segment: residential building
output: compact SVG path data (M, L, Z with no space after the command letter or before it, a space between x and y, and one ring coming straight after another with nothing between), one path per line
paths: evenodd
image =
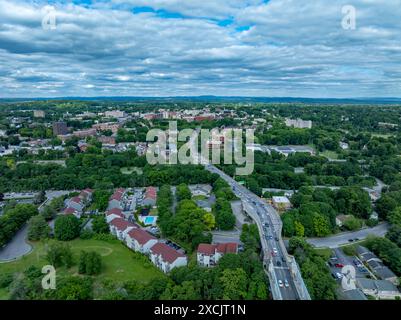
M92 136L95 136L97 132L96 133L96 129L90 128L92 129L78 130L73 132L73 136L75 136L80 138L84 138Z
M73 215L79 219L81 217L82 213L82 211L78 211L78 210L72 207L67 207L63 210L63 214L66 215Z
M273 196L272 199L272 203L275 208L279 211L282 212L287 210L291 208L291 203L289 199L285 196Z
M117 208L122 209L123 207L123 206L122 202L125 194L125 190L121 188L119 189L117 189L110 198L109 202L108 209Z
M85 188L87 189L82 190L79 195L80 198L87 202L91 202L93 197L93 190L89 188Z
M122 118L126 117L126 113L124 111L116 110L112 110L110 111L106 111L105 113L105 117L114 118Z
M157 239L146 231L139 228L135 228L128 232L127 236L126 237L126 242L127 246L135 251L142 253L149 253L151 247L153 247L158 241Z
M228 253L238 254L238 243L221 243L219 244L199 244L197 252L197 261L199 265L203 266L208 267L216 265L220 258Z
M145 190L144 197L142 203L142 205L147 206L154 206L156 205L157 195L157 189L154 187L147 187Z
M33 116L36 118L45 118L45 112L42 110L34 110L33 112Z
M114 137L108 136L101 136L97 138L99 142L101 142L104 147L104 145L115 146L116 144L116 139Z
M293 119L286 118L285 121L285 125L288 127L302 128L306 128L311 129L312 127L312 122L311 120Z
M113 208L107 211L106 212L106 219L107 223L110 223L113 219L118 218L124 219L125 218L124 214L123 214L121 209L117 208Z
M83 209L84 209L85 205L80 197L77 196L72 198L68 200L67 199L67 203L66 207L70 207L76 210L81 213L82 213Z
M373 253L366 248L362 246L357 246L357 253L361 260L374 272L376 276L383 280L389 281L395 285L399 285L399 279L394 273L394 272L384 265L382 260Z
M182 266L186 266L188 262L187 257L183 254L163 243L157 243L151 247L150 252L150 256L152 263L160 269L165 273L170 272L174 268Z
M110 231L112 234L116 236L119 240L124 241L125 241L128 232L135 228L139 227L138 226L127 221L121 218L115 218L109 223Z
M395 285L389 281L385 280L376 280L364 278L356 278L356 284L358 288L360 288L365 295L373 296L377 299L392 299L401 298L401 293Z
M202 196L209 197L212 191L212 187L209 185L202 184L198 184L196 185L190 185L189 188L192 194L192 196Z
M338 227L342 227L346 221L353 217L352 215L347 215L341 214L337 216L336 217L335 222Z
M53 125L53 134L57 136L60 135L66 135L68 134L68 130L67 125L65 122L58 121L60 122L54 122Z
M112 122L108 122L106 123L101 123L95 124L91 127L99 131L105 131L109 130L113 132L115 135L121 126L121 124L120 123Z

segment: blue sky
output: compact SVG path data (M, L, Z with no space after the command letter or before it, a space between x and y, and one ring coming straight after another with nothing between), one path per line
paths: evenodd
M347 97L401 97L401 0L223 0L115 0L107 1L88 0L82 1L0 0L0 97L113 96L156 96L201 95L322 97L342 98ZM356 10L356 30L344 30L341 25L343 5L353 5ZM56 18L56 28L52 30L42 29L47 4L53 6Z

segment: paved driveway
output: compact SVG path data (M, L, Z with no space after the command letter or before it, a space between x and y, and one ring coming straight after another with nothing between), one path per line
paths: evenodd
M4 247L0 249L0 262L12 261L19 258L28 253L32 250L32 246L27 243L26 241L28 229L28 225L25 225L22 229L18 231L12 240Z
M241 244L240 237L240 231L237 229L235 229L231 231L212 231L213 241L213 243L225 243L232 242L236 243Z

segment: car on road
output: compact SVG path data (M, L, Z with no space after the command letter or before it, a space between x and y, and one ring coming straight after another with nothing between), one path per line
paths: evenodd
M361 273L368 273L368 271L363 265L362 267L358 267L358 271Z
M286 260L284 256L281 257L282 262L286 262Z
M279 253L278 252L277 248L273 248L272 253L273 256L275 256Z
M285 278L284 284L287 289L289 286L288 280L286 279Z
M284 287L283 281L282 280L278 280L278 283L279 287L282 287L280 288Z
M344 264L340 263L336 263L335 266L337 268L343 268L344 266Z
M348 239L349 242L353 242L355 240L353 239Z
M268 240L272 240L274 238L270 235L268 235L267 238Z
M354 241L359 241L359 238L354 238Z
M277 266L280 267L282 265L280 261L277 261Z

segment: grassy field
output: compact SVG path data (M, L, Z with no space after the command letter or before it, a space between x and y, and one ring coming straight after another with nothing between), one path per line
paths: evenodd
M336 152L327 150L323 152L320 152L320 155L330 159L338 159L338 154Z
M317 248L319 249L315 249L318 254L322 256L325 260L327 260L331 257L332 253L332 250L329 248Z
M0 300L7 300L8 297L8 293L6 289L0 289Z
M158 214L158 209L157 208L153 208L149 211L149 215L152 216L157 216Z
M138 174L139 175L143 174L143 170L141 168L137 167L123 167L120 169L122 174L126 174L128 175L133 173L134 172Z
M192 199L194 201L205 200L209 199L205 196L203 195L196 195L198 196L193 196Z
M384 134L372 133L372 137L384 138L387 139L395 135L389 134Z
M144 256L135 253L118 241L109 242L97 240L84 240L78 239L69 242L74 258L74 262L78 262L79 255L82 250L89 251L96 251L102 256L103 268L101 274L95 278L99 281L110 279L114 282L121 282L129 280L135 280L141 282L147 282L157 277L162 277L165 275L160 271ZM30 266L34 265L40 268L49 263L45 260L46 252L47 243L43 242L34 243L34 249L30 254L14 262L0 263L0 273L9 273L22 272ZM62 268L56 270L61 274L66 274L77 275L77 264L70 269ZM0 288L0 299L7 299L7 291Z

